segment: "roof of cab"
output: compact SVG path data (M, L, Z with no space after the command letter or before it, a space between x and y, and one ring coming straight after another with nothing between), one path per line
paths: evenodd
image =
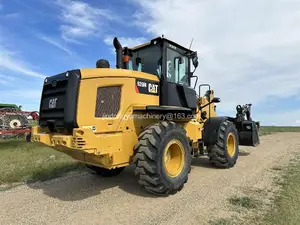
M149 42L136 46L132 48L129 49L133 51L134 51L148 46L154 44L155 41L161 42L162 41L166 41L175 46L182 49L187 52L192 53L193 51L175 42L170 40L163 37L157 36L159 37L157 37L153 39Z

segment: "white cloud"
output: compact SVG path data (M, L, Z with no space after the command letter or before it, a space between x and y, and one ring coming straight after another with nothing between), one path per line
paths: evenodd
M42 87L39 89L12 89L8 91L6 90L0 90L0 102L8 102L6 103L12 102L18 105L23 105L22 109L26 111L32 111L39 110L40 99L42 91Z
M0 74L0 84L6 85L10 83L11 82L15 81L15 78L7 75Z
M258 116L263 119L260 119L260 122L262 126L266 125L279 126L300 126L300 111L298 108L297 110L293 110L285 112L275 113L258 114L257 116Z
M4 74L0 74L0 84L1 84L3 88L0 88L0 102L8 102L6 103L12 102L16 103L16 104L25 106L24 110L37 110L38 108L43 86L39 85L38 86L40 87L36 88L32 86L28 86L24 87L24 81L23 81L14 76L7 76L9 75L2 73ZM0 67L1 69L1 64Z
M22 59L14 52L4 46L0 44L0 69L3 69L11 71L25 75L33 77L41 78L45 78L45 75L42 74L35 71L31 69L31 66Z
M57 0L56 3L61 9L61 13L60 17L63 23L60 27L62 38L70 42L81 43L76 38L83 38L87 37L101 33L103 27L107 21L114 21L118 19L115 15L108 10L94 7L89 4L85 2L69 0Z
M20 18L20 14L18 13L7 13L9 14L5 14L5 18L11 19L15 19Z
M187 47L194 36L192 49L197 50L200 59L199 66L196 72L200 83L210 83L215 91L216 95L222 99L220 106L221 111L234 111L236 104L241 104L252 102L254 108L269 97L288 97L300 93L300 66L299 62L300 54L300 29L298 29L300 22L300 2L295 0L286 1L282 0L249 1L231 0L208 1L200 0L191 0L186 4L179 0L155 0L151 1L141 0L132 0L141 8L135 16L138 22L136 24L144 29L153 36L164 34L168 38L180 43Z
M68 47L67 47L58 40L54 39L50 37L41 35L42 36L39 36L37 37L44 41L56 47L72 56L72 54L71 49L70 51Z
M120 43L123 47L127 46L128 47L134 47L141 44L148 42L148 40L146 38L142 37L133 38L127 37L117 37ZM113 46L113 39L115 38L111 36L108 36L104 39L104 43L110 46ZM115 50L114 47L112 47L112 53L115 54Z
M6 91L8 90L2 91L0 91L1 100L2 99L7 99L18 98L34 100L39 100L42 92L42 89L35 89L37 90L29 89L17 89L19 90L14 90Z

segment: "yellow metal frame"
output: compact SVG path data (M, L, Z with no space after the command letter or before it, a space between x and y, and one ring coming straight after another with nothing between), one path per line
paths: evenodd
M235 155L236 151L236 140L235 136L231 133L229 133L227 139L227 152L230 157L233 157Z
M158 77L146 73L128 70L116 69L82 69L81 74L82 78L80 83L79 90L77 110L77 121L79 128L73 130L72 134L67 135L52 133L37 126L32 128L32 141L44 144L58 151L64 152L79 161L89 164L108 168L112 168L130 165L134 154L133 149L137 143L139 135L144 128L159 121L157 118L149 118L145 117L145 113L139 110L145 110L147 105L159 105L159 96L137 93L135 87L135 78L142 78L154 81L159 82ZM98 87L106 87L108 86L121 86L121 91L120 110L115 118L96 118L95 113L97 90ZM193 143L197 143L198 140L202 138L202 129L204 121L201 120L199 112L193 120L178 121L187 132L187 135ZM200 98L198 103L203 105L208 102L206 98ZM212 103L211 108L211 117L216 116ZM208 107L202 109L208 113ZM213 94L209 97L213 98Z

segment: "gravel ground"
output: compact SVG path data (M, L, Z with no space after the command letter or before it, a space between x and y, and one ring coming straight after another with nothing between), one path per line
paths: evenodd
M279 133L261 137L261 145L255 148L242 147L238 162L234 168L226 170L212 168L206 158L194 159L191 173L188 182L182 191L168 198L152 196L139 187L133 175L133 168L129 167L117 177L105 179L85 172L73 172L63 177L45 182L19 186L6 191L0 192L0 224L6 225L13 224L94 224L173 224L204 224L211 219L228 217L235 213L228 204L228 198L242 193L246 190L255 190L262 193L271 193L274 188L272 183L274 176L274 167L287 164L296 152L300 152L300 133ZM269 194L264 194L264 198L270 198Z

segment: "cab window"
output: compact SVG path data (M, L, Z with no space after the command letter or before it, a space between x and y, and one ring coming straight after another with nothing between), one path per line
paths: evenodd
M133 51L132 62L132 69L134 70L141 71L147 73L157 75L159 78L161 75L161 49L159 46L153 45L143 48L142 48L134 52Z
M175 83L183 85L188 85L188 58L182 55L178 52L172 49L168 48L167 49L166 71L167 81L170 82Z

